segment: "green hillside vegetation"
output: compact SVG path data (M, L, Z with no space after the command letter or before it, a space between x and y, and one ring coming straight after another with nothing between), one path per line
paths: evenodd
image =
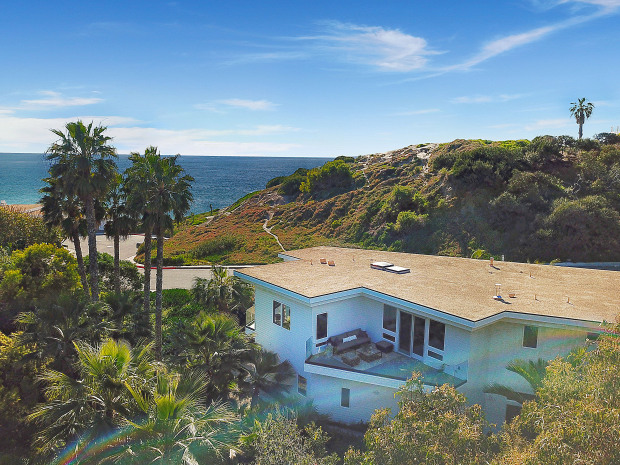
M620 261L620 136L604 132L593 139L576 140L568 136L541 136L531 140L458 140L442 144L421 144L387 153L356 157L341 157L309 171L301 169L290 175L271 179L265 189L221 212L208 223L181 226L175 236L165 244L165 257L187 264L210 263L234 264L275 262L280 249L275 240L262 229L265 221L287 250L319 245L351 246L417 253L484 258L493 256L515 261Z

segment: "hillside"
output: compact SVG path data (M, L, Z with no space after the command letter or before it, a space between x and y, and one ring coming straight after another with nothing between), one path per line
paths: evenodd
M331 244L419 253L474 257L501 256L513 261L550 261L555 259L579 261L620 261L620 137L602 133L595 139L575 140L567 136L544 136L529 140L510 141L458 140L443 144L424 144L402 148L388 153L339 158L309 172L301 169L288 176L270 180L267 187L198 224L195 218L183 224L165 246L167 263L215 263L230 264L275 262L281 249L272 233L277 236L285 249Z

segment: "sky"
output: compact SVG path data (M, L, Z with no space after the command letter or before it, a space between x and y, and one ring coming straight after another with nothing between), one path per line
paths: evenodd
M584 96L596 106L584 129L585 138L620 127L620 0L508 0L496 1L367 0L155 1L55 2L51 1L0 2L0 152L43 152L56 138L50 131L78 119L106 126L119 153L144 150L149 145L157 146L163 154L281 156L333 156L377 153L426 142L447 142L458 138L521 139L547 134L577 136L578 126L569 114L569 104Z

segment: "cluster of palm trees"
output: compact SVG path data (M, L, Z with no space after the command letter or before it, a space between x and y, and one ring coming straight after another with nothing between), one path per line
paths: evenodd
M119 241L133 230L141 229L145 235L144 312L150 314L151 237L155 234L157 245L155 351L157 359L161 359L162 337L162 303L163 247L165 234L172 229L174 220L179 221L188 212L193 197L190 189L193 178L186 174L178 162L178 156L162 157L156 147L148 147L143 154L135 152L130 155L132 165L122 174L118 172L115 160L117 156L115 148L110 144L111 138L105 134L106 127L77 121L68 123L64 130L51 130L59 139L48 147L47 158L51 163L48 178L44 179L47 185L41 190L44 220L49 224L60 227L66 236L73 241L84 294L95 302L99 300L99 277L96 238L98 224L106 219L105 233L114 240L115 291L120 293ZM88 235L89 267L87 275L80 245L80 238Z

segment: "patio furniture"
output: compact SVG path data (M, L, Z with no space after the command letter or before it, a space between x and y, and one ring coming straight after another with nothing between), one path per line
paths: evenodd
M371 362L382 358L382 352L374 347L372 344L367 344L356 350L357 354L363 361L367 362Z
M393 344L387 341L383 340L381 340L375 344L376 348L383 353L389 353L393 351Z
M343 353L341 357L343 362L344 363L352 367L357 366L360 362L360 356L359 358L355 351L351 351L349 352Z
M336 336L329 337L328 341L334 348L334 354L339 354L352 349L355 349L365 344L370 342L370 338L366 332L359 328Z

